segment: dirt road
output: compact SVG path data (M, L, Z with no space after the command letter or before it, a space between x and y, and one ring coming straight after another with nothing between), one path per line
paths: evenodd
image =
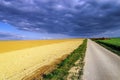
M83 76L83 80L120 80L120 57L111 52L104 48L94 42L90 40L88 40L86 55L85 59L85 63Z

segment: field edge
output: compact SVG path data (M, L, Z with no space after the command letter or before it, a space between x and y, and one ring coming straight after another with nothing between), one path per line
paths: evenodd
M69 70L73 67L75 66L75 62L78 60L80 60L80 62L79 66L81 67L78 74L80 75L76 77L79 79L80 79L83 73L83 69L84 63L83 61L85 56L86 47L87 43L87 39L85 39L81 45L76 49L64 60L59 64L58 64L56 69L49 73L44 75L43 77L44 78L40 80L65 80L66 80L69 74ZM39 80L41 79L37 79Z

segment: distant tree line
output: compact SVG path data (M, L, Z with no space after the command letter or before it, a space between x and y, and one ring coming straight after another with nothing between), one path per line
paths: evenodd
M109 40L110 38L103 37L101 38L90 38L93 40Z

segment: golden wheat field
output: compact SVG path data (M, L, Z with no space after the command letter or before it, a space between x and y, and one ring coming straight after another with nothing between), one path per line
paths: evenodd
M33 73L33 72L41 67L46 66L44 65L49 65L51 63L55 60L62 57L64 55L69 54L80 45L83 41L83 39L67 39L63 40L44 40L22 41L0 41L0 80L20 80L24 78L26 76Z
M71 41L76 40L78 39L62 39L60 40L25 40L17 41L19 40L13 41L0 41L0 53L11 51L22 49L29 48L33 47L46 45L56 43L65 42L63 41L68 41L73 40Z

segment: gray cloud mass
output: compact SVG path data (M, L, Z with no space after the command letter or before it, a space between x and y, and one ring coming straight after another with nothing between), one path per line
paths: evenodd
M23 36L18 35L16 34L17 35L14 34L2 32L0 32L0 40L18 40L23 39Z
M119 26L120 28L120 0L0 0L0 21L9 23L9 24L13 25L17 28L21 30L33 31L41 33L55 33L68 35L73 36L88 36L97 35L103 33L107 31L116 30L120 29Z

